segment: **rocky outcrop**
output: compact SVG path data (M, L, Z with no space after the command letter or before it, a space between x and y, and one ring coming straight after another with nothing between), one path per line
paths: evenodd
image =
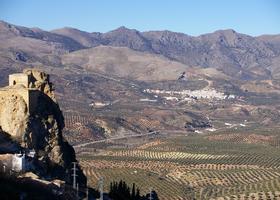
M75 193L71 188L63 187L65 181L57 180L50 180L52 181L43 180L38 176L33 173L29 172L21 175L21 176L8 175L0 171L0 189L1 187L0 193L1 199L25 199L56 200L63 200L61 199L74 200L78 198Z
M13 136L17 139L21 139L22 134L27 128L27 124L29 115L28 114L26 102L24 100L21 95L17 94L13 94L11 91L11 94L0 98L0 125L3 131L7 132Z
M25 69L23 72L31 77L30 78L29 88L34 88L42 92L49 97L55 102L56 102L53 85L50 81L49 79L49 75L39 70L33 69Z
M21 147L27 151L33 149L35 150L36 166L36 173L42 176L62 179L70 183L71 181L71 174L72 162L76 161L74 149L64 139L62 133L64 126L64 120L63 115L55 98L53 86L49 79L49 75L40 71L32 69L24 70L24 74L28 75L28 86L20 84L7 87L0 93L1 100L0 109L0 126L10 137L20 143ZM81 170L78 167L78 182L82 185L86 184L86 179ZM28 95L28 98L23 95Z

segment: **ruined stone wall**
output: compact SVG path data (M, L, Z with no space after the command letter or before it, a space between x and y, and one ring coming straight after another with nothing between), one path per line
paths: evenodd
M41 104L37 101L43 100L39 96L45 95L49 97L56 104L52 87L52 85L49 81L49 75L43 72L36 70L31 69L27 69L22 73L13 74L9 75L9 86L0 89L0 127L3 131L8 133L12 136L19 140L21 140L26 133L27 126L28 122L27 118L32 116L38 109L38 104Z
M38 104L38 100L40 93L41 92L36 89L29 89L19 85L14 85L16 86L11 86L4 88L0 89L0 104L1 102L0 109L0 116L2 115L6 115L1 112L1 108L4 109L9 109L4 107L8 106L7 105L7 103L11 102L13 98L17 99L21 99L21 98L25 101L21 103L26 106L26 114L30 114L34 113L36 109ZM1 122L0 125L1 127Z
M15 94L19 95L24 99L27 106L28 110L29 113L33 113L35 110L38 104L38 98L41 92L49 96L52 100L56 102L54 95L52 84L49 80L49 75L41 71L34 69L27 69L22 73L18 73L9 75L9 87L3 88L1 89L0 93L0 97L4 95L5 96L6 96L10 94Z
M28 108L30 104L29 101L29 90L27 88L20 86L10 86L12 87L8 87L2 88L0 90L0 98L7 98L14 95L21 96L24 100Z
M17 85L21 85L20 84L28 88L29 86L30 79L30 75L29 75L22 73L16 73L18 74L13 74L9 75L9 86Z

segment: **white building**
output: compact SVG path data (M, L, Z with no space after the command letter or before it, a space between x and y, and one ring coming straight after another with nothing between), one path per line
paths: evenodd
M25 154L14 154L12 158L12 170L17 171L15 172L25 171L27 166L26 163L26 159Z

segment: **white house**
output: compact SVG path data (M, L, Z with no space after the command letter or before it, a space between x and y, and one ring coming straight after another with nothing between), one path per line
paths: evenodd
M26 159L25 154L14 154L12 158L12 170L17 171L15 172L25 171L27 166L26 163Z

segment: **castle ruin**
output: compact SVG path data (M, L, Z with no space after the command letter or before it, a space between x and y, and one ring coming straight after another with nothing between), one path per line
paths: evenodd
M27 107L27 110L29 114L33 112L36 107L38 102L37 101L38 96L39 92L36 88L29 87L31 86L31 75L23 73L16 73L18 74L13 74L9 75L9 85L8 87L0 88L0 95L1 101L10 96L13 97L19 97L23 98Z
M0 89L0 126L2 130L16 137L21 137L24 132L26 128L26 124L24 119L28 118L34 112L35 112L39 103L38 100L40 94L44 94L48 96L55 101L53 92L52 85L49 81L49 75L37 70L32 69L28 69L21 73L17 73L9 75L9 85Z
M53 86L49 79L49 75L41 71L34 69L26 69L21 73L11 74L9 77L9 85L0 89L0 140L2 137L2 151L0 155L0 169L1 167L1 160L5 167L7 165L3 162L10 163L10 169L17 171L24 171L31 167L39 171L42 176L47 177L59 178L69 183L72 181L71 174L67 173L72 169L72 162L76 162L75 151L68 142L64 140L62 133L64 126L64 117L55 98ZM80 186L86 186L86 178L81 169L77 165L77 181ZM30 151L35 151L29 165ZM32 160L34 161L32 165Z

